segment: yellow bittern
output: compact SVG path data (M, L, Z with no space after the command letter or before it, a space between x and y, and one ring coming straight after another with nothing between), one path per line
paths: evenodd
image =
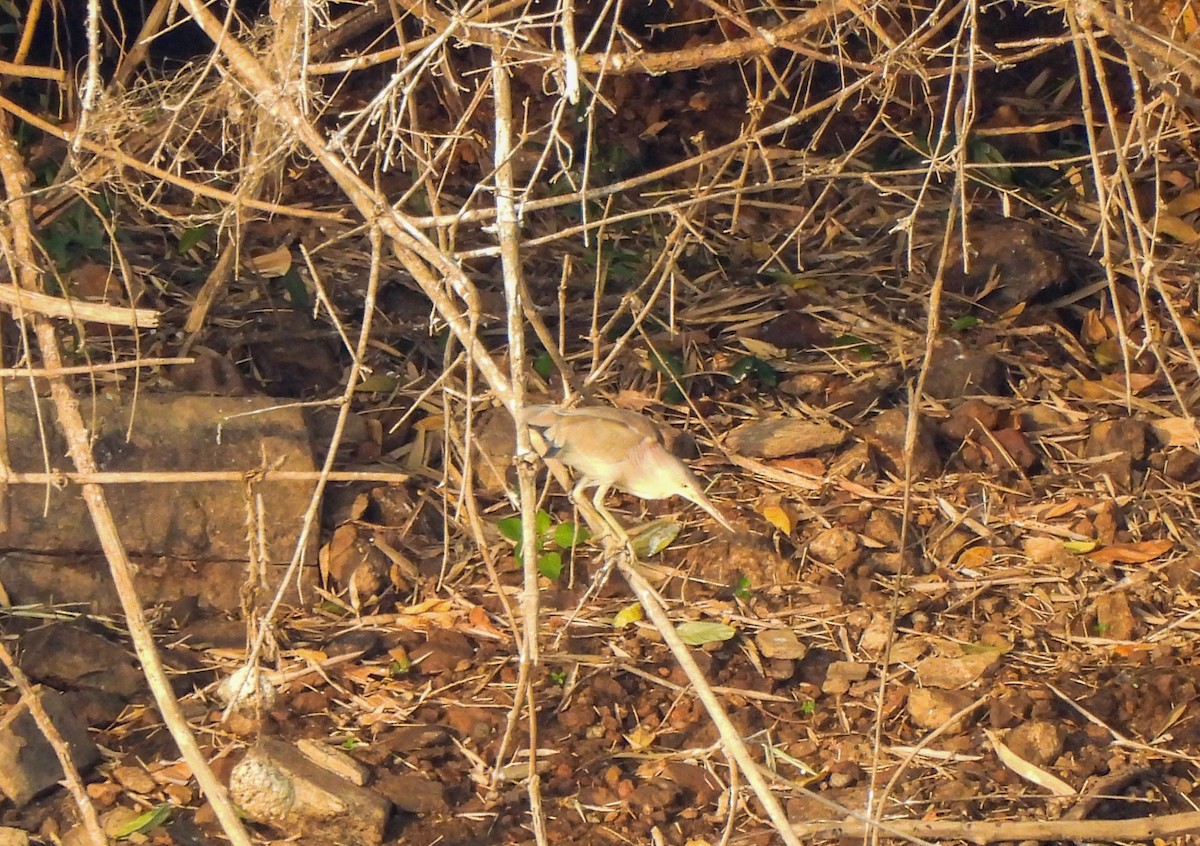
M723 527L732 532L736 530L706 496L698 479L684 463L667 449L663 433L651 419L632 411L608 407L582 407L569 409L548 405L534 405L524 409L523 422L542 433L549 449L545 455L557 459L575 471L578 480L572 491L573 498L588 487L596 487L592 501L597 511L622 536L625 532L604 505L603 500L611 488L616 487L642 499L651 500L680 496L696 504L715 518Z

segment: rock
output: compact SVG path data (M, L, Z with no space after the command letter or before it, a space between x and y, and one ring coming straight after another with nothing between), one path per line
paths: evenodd
M510 472L512 468L515 448L515 428L512 416L504 409L500 408L482 412L477 420L473 443L478 458L473 463L477 479L488 494L494 495L502 493L508 489Z
M859 431L864 441L869 444L877 456L883 469L898 478L904 478L904 458L903 451L907 421L907 412L901 409L889 409L879 414ZM934 438L934 429L926 417L922 416L918 422L917 436L913 458L913 480L917 481L930 478L940 473L940 463Z
M272 738L263 738L234 768L230 778L230 795L239 808L253 821L271 826L287 837L297 836L345 846L377 846L382 842L385 824L391 809L391 803L377 792L356 785L316 765L291 745Z
M190 396L140 392L136 397L102 395L85 397L97 463L103 472L220 471L251 472L262 465L265 455L275 470L314 471L305 422L297 409L280 409L272 398ZM242 561L246 556L245 482L240 478L225 481L181 484L126 484L109 486L105 493L130 554ZM77 486L14 485L10 491L11 525L3 540L10 547L69 553L101 549ZM305 512L315 482L269 481L255 485L264 507L263 539L268 562L288 564L298 542L300 526L294 516ZM25 389L6 390L13 471L32 473L44 472L38 417ZM51 431L46 451L55 470L70 470L62 437ZM45 500L48 490L51 500L47 510Z
M789 629L765 629L757 633L755 641L762 655L769 659L790 659L799 660L804 658L807 654L808 649L799 639L795 632Z
M1051 766L1064 752L1065 733L1061 726L1044 720L1035 720L1019 725L1012 729L1004 740L1005 744L1019 757L1039 767Z
M23 698L0 718L0 791L17 807L24 806L40 792L56 785L64 777L59 761L29 711L27 701ZM99 753L84 724L78 720L57 691L39 686L35 690L52 723L67 744L75 767L82 773L98 761Z
M1005 428L992 432L992 437L982 442L980 446L992 466L1000 470L1015 469L1024 472L1028 471L1036 465L1038 457L1025 434L1017 429Z
M941 689L955 689L964 687L974 682L999 660L1000 652L987 651L967 654L955 657L932 656L921 660L915 667L918 682L925 687L935 687Z
M964 269L962 240L953 238L946 262L945 289L976 301L985 300L993 309L1004 310L1028 301L1049 287L1066 282L1066 269L1059 252L1044 245L1038 230L1033 224L1018 220L974 221L967 228L967 252L970 258Z
M835 661L829 665L825 680L822 685L822 692L833 694L848 692L852 683L862 681L867 678L870 668L867 664L845 661Z
M861 545L857 535L850 530L839 528L822 529L810 542L808 549L813 558L822 563L838 565L839 570L853 565L861 555Z
M393 773L380 776L375 788L393 802L398 810L412 814L423 815L443 813L449 810L443 785L422 775Z
M296 742L297 749L308 759L324 769L336 774L358 786L365 786L370 776L367 768L343 751L329 744L309 739L302 739Z
M33 679L61 688L88 688L117 696L126 701L145 688L144 676L125 647L113 643L98 634L80 627L78 623L62 623L35 629L22 636L21 668Z
M125 789L135 793L144 794L150 794L158 788L158 784L143 766L123 764L112 768L112 778Z
M727 438L726 445L735 452L747 456L770 459L793 455L810 455L820 451L835 448L843 444L849 435L844 429L832 425L791 418L784 418L747 423L734 430Z
M435 629L430 632L426 644L413 648L411 657L414 664L422 674L434 675L453 670L474 657L474 649L469 641L462 633L449 629Z
M1123 590L1100 595L1096 600L1093 609L1095 616L1095 630L1098 637L1121 641L1132 641L1138 639L1138 623L1132 612L1127 593Z
M1190 484L1200 480L1200 455L1190 449L1182 448L1170 452L1166 457L1165 464L1163 470L1165 476L1173 481L1185 484Z
M937 399L951 399L969 394L997 395L1004 387L1004 368L999 359L989 352L972 348L955 339L946 339L938 342L932 351L924 388L926 394Z
M959 691L941 690L933 690L925 688L916 688L910 691L906 704L906 709L914 725L923 729L933 729L942 727L956 714L973 701L971 697Z
M694 805L703 805L713 800L721 793L721 787L706 769L698 765L681 761L668 761L663 768L664 776L677 784L685 793Z
M968 439L980 441L986 438L987 433L1000 427L1000 412L983 399L971 398L957 405L951 410L949 418L940 424L941 434L956 447Z
M28 846L30 839L28 833L20 829L9 827L0 827L0 846Z
M1101 459L1089 464L1088 471L1093 475L1107 475L1117 485L1127 490L1131 487L1133 480L1133 464L1146 458L1148 447L1149 425L1142 421L1129 418L1102 421L1093 427L1085 447L1085 458Z

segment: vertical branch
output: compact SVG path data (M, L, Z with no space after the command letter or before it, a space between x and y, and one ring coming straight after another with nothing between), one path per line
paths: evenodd
M516 448L520 506L522 518L522 537L524 588L522 598L523 634L519 658L519 675L509 724L513 726L523 704L527 705L529 728L528 788L533 828L539 846L548 843L541 805L540 778L537 767L537 712L531 676L539 661L538 633L539 627L539 579L536 530L536 495L533 463L520 459L532 454L529 430L523 423L521 410L525 403L525 371L526 357L522 276L520 262L520 232L513 176L512 157L514 150L511 83L508 70L500 53L494 51L492 58L492 83L495 108L494 153L497 223L505 291L509 345L510 412L516 423Z

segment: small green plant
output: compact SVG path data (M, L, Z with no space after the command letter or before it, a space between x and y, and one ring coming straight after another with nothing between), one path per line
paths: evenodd
M683 360L678 356L668 353L661 353L651 348L650 355L650 364L670 382L664 391L662 399L666 402L675 404L683 402L684 396L680 387L685 377Z
M562 569L562 550L570 549L586 542L591 536L586 528L570 521L555 523L551 515L541 508L535 518L535 535L538 572L549 580L558 580ZM515 516L499 520L498 527L502 535L516 544L515 557L519 563L523 561L521 517Z
M734 384L739 384L752 376L763 388L772 388L778 385L778 371L765 361L756 356L750 355L740 359L729 368L728 377Z
M807 716L810 716L814 714L816 710L816 704L813 699L803 700L800 707L801 713Z
M108 260L108 236L103 223L91 206L84 203L76 203L55 221L39 233L39 241L60 272L65 272L75 267L85 259ZM107 204L99 197L96 207L104 214L108 213Z
M738 598L744 600L749 600L753 595L752 585L748 576L742 575L738 579L733 591L734 595Z
M980 325L981 321L978 317L970 315L964 315L956 318L951 322L950 331L957 333L964 333Z
M554 362L552 357L549 352L543 350L534 360L532 365L535 372L543 378L549 380L554 370Z
M562 686L566 683L567 677L567 672L559 667L559 669L550 670L549 676L552 682L558 686Z

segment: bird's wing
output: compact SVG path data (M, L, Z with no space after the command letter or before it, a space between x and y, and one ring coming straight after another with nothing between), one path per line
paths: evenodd
M565 417L589 418L596 421L605 421L625 427L637 433L643 438L648 438L659 442L663 442L663 434L659 426L646 416L630 410L604 406L586 406L565 410L559 410L560 414Z

